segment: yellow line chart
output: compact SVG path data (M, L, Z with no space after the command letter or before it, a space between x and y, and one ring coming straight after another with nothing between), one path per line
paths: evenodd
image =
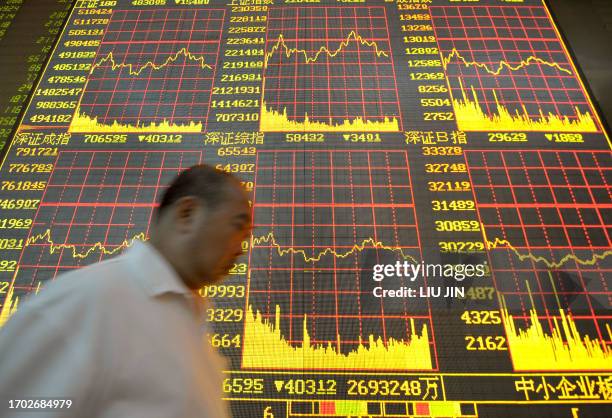
M131 76L139 76L145 69L150 68L157 71L162 69L176 61L182 56L189 60L199 62L202 69L214 69L210 65L205 62L205 58L202 56L197 56L189 52L186 47L185 47L168 57L162 64L157 65L151 61L146 62L143 66L136 70L134 70L134 64L117 63L112 52L109 53L103 58L92 66L91 72L92 72L106 63L111 62L111 70L115 71L118 69L127 68Z
M454 56L455 57L462 62L467 67L477 67L484 70L491 75L500 75L501 71L505 68L511 71L516 71L527 67L535 63L547 66L569 74L574 74L569 70L562 67L557 63L547 61L535 56L530 56L527 58L520 61L520 63L514 66L505 61L500 61L497 69L493 70L486 64L473 61L469 61L462 56L457 49L453 48L449 54L445 57L443 57L443 65L445 70L450 63Z
M354 31L351 31L347 36L347 38L339 44L338 48L332 51L325 46L321 46L315 54L311 57L308 56L308 52L304 49L294 48L289 48L286 43L283 34L279 35L276 43L265 56L264 63L264 67L266 67L269 60L275 52L282 49L282 50L287 58L291 57L292 54L303 54L306 63L315 62L323 52L330 57L334 57L349 45L350 41L353 40L367 46L374 48L375 52L378 57L383 56L388 57L389 55L384 51L379 49L377 43L373 41L368 41Z
M165 120L158 122L142 123L138 121L134 124L126 124L120 123L115 120L112 124L106 124L98 122L98 117L92 117L81 112L81 105L83 98L81 95L73 119L69 129L72 132L119 132L124 133L163 132L167 133L176 132L187 132L198 133L202 131L203 126L201 122L197 122L191 121L187 124L178 124ZM144 65L135 70L135 65L130 63L129 64L116 62L113 52L109 52L106 56L93 65L90 74L110 61L112 72L119 69L128 68L129 75L137 77L141 75L146 69L150 68L155 71L161 70L177 60L182 56L186 59L197 62L202 69L208 69L213 70L212 66L206 63L204 57L195 55L191 53L185 47L171 55L162 63L157 65L151 61L147 61ZM82 90L86 91L89 81L87 82Z
M293 247L283 248L278 242L271 231L269 234L258 237L251 237L251 245L254 247L263 243L270 243L281 257L288 254L298 254L302 256L305 262L317 262L327 255L331 255L337 258L346 258L367 248L381 249L398 253L403 259L418 262L415 258L408 254L400 247L389 246L372 238L366 238L360 244L356 244L345 252L340 252L336 251L332 248L326 248L314 256L311 257L307 255L305 250L292 248ZM146 237L144 233L140 233L129 239L124 240L121 244L110 249L104 246L102 242L96 242L86 250L81 252L78 251L78 245L72 244L56 244L51 237L51 230L47 229L45 232L32 236L25 242L25 246L29 246L43 241L49 245L49 252L53 254L59 251L66 249L70 250L73 258L82 259L86 258L96 251L100 251L103 255L113 255L129 247L136 241L146 241Z
M549 269L555 269L561 267L569 262L573 261L580 265L589 266L593 266L599 261L603 260L612 255L612 250L608 250L598 254L593 254L591 258L584 259L580 258L573 254L568 254L563 257L557 262L551 261L545 257L533 255L532 253L522 253L507 240L498 238L497 237L491 241L487 236L484 225L481 225L485 245L488 250L492 250L497 248L504 247L513 252L518 258L521 261L529 260L546 265Z
M79 252L77 248L79 246L72 244L56 244L51 237L51 230L47 229L45 232L31 237L25 242L25 246L27 246L38 243L42 241L49 244L49 252L52 254L65 249L71 250L73 258L80 259L85 259L93 253L99 251L105 255L113 255L132 245L136 241L145 241L146 239L145 233L140 233L129 239L124 240L121 244L111 249L107 249L102 242L97 242L83 252Z
M266 235L251 239L251 245L254 247L262 243L268 243L277 250L278 255L283 256L289 254L298 254L302 256L305 262L318 262L326 255L331 255L337 258L346 258L355 253L363 251L366 247L391 251L399 254L403 259L418 263L415 258L405 253L401 247L397 247L389 246L372 238L367 238L360 243L355 245L345 252L338 252L331 248L326 248L314 256L310 257L306 254L305 250L292 248L293 247L284 248L277 242L272 231Z

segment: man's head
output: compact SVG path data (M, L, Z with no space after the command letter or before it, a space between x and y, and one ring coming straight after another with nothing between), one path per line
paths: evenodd
M252 225L248 196L237 177L206 165L197 165L181 173L168 188L162 198L151 226L151 242L166 258L189 288L196 289L217 282L227 274L236 260L242 253L242 242L249 237Z

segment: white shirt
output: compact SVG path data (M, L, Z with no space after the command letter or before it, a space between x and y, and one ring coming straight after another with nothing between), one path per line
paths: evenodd
M226 365L224 359L205 341L202 317L205 310L200 301L181 281L169 264L150 244L136 242L123 255L61 276L43 288L39 294L23 304L0 331L0 403L0 416L48 418L62 417L137 418L223 418L229 416L222 400L222 372ZM29 398L72 399L72 408L29 412L7 409L7 399Z

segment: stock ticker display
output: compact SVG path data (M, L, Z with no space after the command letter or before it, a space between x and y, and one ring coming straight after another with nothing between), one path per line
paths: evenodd
M60 273L114 256L137 240L146 240L153 209L167 183L181 170L203 161L240 176L251 193L255 228L227 282L201 290L215 303L207 312L212 332L204 336L230 360L222 387L235 417L556 417L579 418L609 417L612 412L612 226L612 153L605 127L558 28L543 0L506 1L398 0L237 0L80 0L75 3L14 134L7 145L0 170L0 325L7 321L28 294L34 294ZM376 277L378 265L418 266L428 273L417 276Z

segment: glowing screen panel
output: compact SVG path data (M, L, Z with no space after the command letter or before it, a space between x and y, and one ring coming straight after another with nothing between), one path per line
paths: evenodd
M153 210L169 181L183 169L203 162L239 176L250 193L255 228L225 283L201 290L213 303L208 310L209 342L229 359L222 389L235 417L569 417L608 417L612 398L612 188L612 155L609 138L583 79L546 5L541 0L464 2L440 0L293 1L79 1L75 3L3 157L0 176L0 327L31 296L60 274L119 254L136 240L147 240Z

